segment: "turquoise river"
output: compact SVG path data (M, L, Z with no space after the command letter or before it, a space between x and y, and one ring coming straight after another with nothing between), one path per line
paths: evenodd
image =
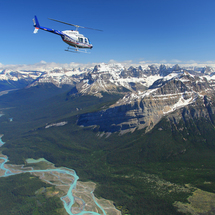
M69 215L83 215L87 214L98 215L106 215L106 213L102 207L98 204L93 194L92 194L94 202L100 209L102 212L102 214L96 213L98 212L89 211L85 211L85 203L83 199L82 200L84 206L81 212L73 214L72 211L72 206L74 203L74 197L72 193L72 191L76 186L77 182L79 178L74 170L67 168L58 168L52 169L38 170L34 170L32 167L32 170L22 170L21 172L17 173L15 173L5 167L5 163L8 162L8 158L6 157L0 157L1 161L2 159L3 161L0 165L0 169L4 171L4 175L0 177L8 177L12 175L24 173L28 172L29 173L36 173L41 172L43 173L48 172L54 175L56 173L65 174L70 176L74 178L73 182L70 185L70 187L66 195L67 196L62 196L61 199L63 201L65 210L66 210ZM1 135L0 138L0 148L4 143L1 138L3 137ZM64 199L69 199L69 201L65 201ZM0 117L2 116L0 113Z

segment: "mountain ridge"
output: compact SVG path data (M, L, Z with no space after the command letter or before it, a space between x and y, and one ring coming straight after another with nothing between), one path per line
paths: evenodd
M2 84L2 81L19 81L24 80L29 82L24 86L34 86L40 83L48 83L53 82L56 86L60 87L64 84L71 84L78 83L82 81L91 80L97 81L101 79L109 79L109 81L115 85L121 85L128 88L130 90L136 90L128 83L131 82L134 86L136 82L137 83L142 85L147 88L151 86L155 80L166 76L173 72L178 73L183 71L187 71L196 75L201 76L206 75L208 79L212 79L214 74L215 68L207 66L203 67L196 67L191 69L189 65L185 67L181 67L178 65L171 66L162 64L160 65L149 65L129 66L125 66L121 64L117 63L113 64L106 64L102 63L94 66L88 66L81 68L77 68L73 67L69 68L54 68L45 69L42 67L37 70L29 70L3 69L0 73L0 84Z
M0 87L6 80L9 86L14 88L26 85L26 89L46 84L52 84L58 88L65 86L72 88L68 95L89 95L96 96L101 98L103 93L116 94L121 94L125 96L106 109L97 112L80 115L77 123L81 126L99 126L99 131L114 132L118 131L122 134L130 131L132 132L136 129L142 129L146 128L147 132L151 130L164 116L186 106L193 104L197 105L196 101L199 97L199 103L204 104L204 98L209 97L214 94L215 80L214 68L208 67L191 69L183 68L178 65L171 66L163 65L144 65L135 67L131 66L126 67L120 64L106 64L102 63L93 68L91 67L80 69L54 69L50 71L28 71L15 72L7 70L3 70L0 74ZM12 81L16 83L15 87Z

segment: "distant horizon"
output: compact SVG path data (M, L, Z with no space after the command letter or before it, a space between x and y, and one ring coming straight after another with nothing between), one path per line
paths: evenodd
M6 69L15 70L35 70L40 69L38 70L44 69L49 70L47 69L63 68L67 69L71 68L73 69L78 68L82 68L93 67L97 65L103 64L108 65L119 64L125 67L129 67L132 66L136 67L138 66L157 65L155 66L163 65L171 67L171 66L178 65L181 67L204 67L208 66L211 67L215 67L215 61L198 62L192 61L184 62L177 60L168 62L166 61L155 62L149 61L141 61L137 63L132 61L126 61L118 62L114 60L110 60L110 61L106 63L104 62L84 63L77 63L73 62L67 63L63 63L49 62L41 61L37 63L31 64L9 64L5 65L1 63L0 64L0 69L2 70Z

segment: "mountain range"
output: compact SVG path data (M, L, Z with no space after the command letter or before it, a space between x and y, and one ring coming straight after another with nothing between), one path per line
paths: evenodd
M100 131L109 132L119 131L123 133L137 129L141 129L146 128L146 132L150 130L159 122L162 117L175 111L183 107L193 105L191 106L200 105L205 106L205 101L212 102L210 97L214 94L215 80L215 68L209 67L195 67L191 68L191 66L181 67L178 65L171 66L161 65L144 65L135 67L131 66L127 68L120 64L106 64L102 63L92 67L66 69L62 68L42 71L20 71L2 70L0 73L0 91L14 90L22 88L29 88L43 84L52 84L59 88L63 86L68 86L71 88L70 95L92 95L101 98L103 93L114 94L118 93L124 95L122 99L118 100L115 104L101 111L94 113L87 113L79 117L78 124L84 126L99 126ZM205 114L209 117L209 113Z
M58 166L63 166L74 169L81 180L86 181L90 180L98 184L94 195L114 201L116 208L120 210L122 215L151 214L155 215L190 214L214 214L215 172L215 139L215 68L207 66L151 65L125 66L119 63L109 64L102 63L94 66L40 69L34 70L13 70L5 69L0 72L0 114L4 114L0 119L0 125L3 141L7 143L2 146L2 153L8 156L11 163L23 164L27 158L44 158Z

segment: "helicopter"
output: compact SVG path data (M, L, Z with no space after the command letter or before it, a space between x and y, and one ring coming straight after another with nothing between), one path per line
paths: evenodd
M88 38L78 32L78 28L82 28L100 31L102 31L102 30L91 28L81 26L64 22L57 20L49 18L50 20L54 21L68 25L76 27L76 30L67 30L61 31L48 28L40 26L40 25L36 15L33 20L34 26L35 28L33 33L37 33L39 29L47 31L61 36L62 40L70 46L64 51L75 52L80 52L89 53L85 50L88 49L92 49L93 47L93 46ZM79 49L85 49L84 51Z

